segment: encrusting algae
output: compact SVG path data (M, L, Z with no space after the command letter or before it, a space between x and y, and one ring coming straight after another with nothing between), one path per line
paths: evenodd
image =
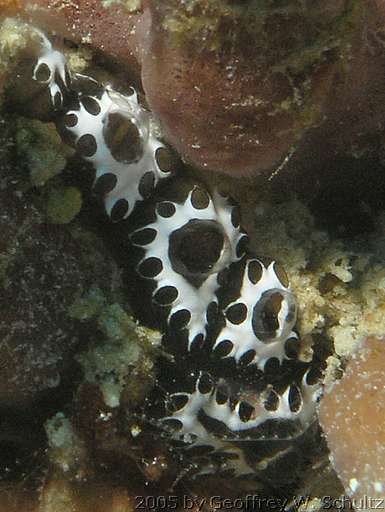
M243 44L244 40L254 40L261 53L255 58L264 58L270 54L276 61L277 69L297 71L303 71L323 58L322 54L336 47L344 48L349 46L349 31L362 14L362 6L355 0L343 3L339 2L325 11L325 6L320 2L314 2L310 10L304 1L285 1L275 5L268 0L252 0L246 3L240 1L200 0L187 0L181 5L175 0L164 2L158 0L154 2L155 9L162 13L161 26L168 31L175 45L189 43L201 45L201 49L220 52ZM273 28L273 19L276 23L276 28L281 29L285 23L289 24L291 19L306 20L309 29L302 32L302 28L290 37L290 45L279 39L282 34L277 31L275 44L271 44L269 30Z
M29 172L29 178L32 186L36 187L40 187L46 184L49 179L59 174L64 170L68 158L73 152L69 147L63 144L53 125L40 122L41 121L27 119L18 117L16 126L15 126L17 157L22 162L24 162Z

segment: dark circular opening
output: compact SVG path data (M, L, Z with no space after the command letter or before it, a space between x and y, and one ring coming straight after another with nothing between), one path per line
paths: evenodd
M220 258L224 244L224 236L222 228L214 221L203 221L195 219L190 221L177 231L173 232L170 238L169 251L169 255L172 266L175 271L185 276L194 276L198 274L205 274L209 273Z
M278 317L283 299L282 294L278 291L269 290L269 292L265 292L255 306L254 305L252 320L252 325L254 333L261 341L268 341L274 339L279 328L279 321Z
M91 96L82 96L80 100L83 106L88 113L92 115L97 116L101 111L100 105L99 104L97 100Z
M41 63L37 69L36 70L35 77L38 82L42 82L43 83L48 82L51 76L51 71L50 69L46 63Z
M120 162L131 163L137 161L142 157L143 151L143 146L141 136L138 129L134 123L130 120L118 113L113 113L108 116L108 121L105 125L103 131L104 138L108 147L110 150L113 157Z

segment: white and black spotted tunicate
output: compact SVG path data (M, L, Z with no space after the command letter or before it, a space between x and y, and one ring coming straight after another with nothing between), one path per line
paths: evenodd
M160 418L148 411L149 419L166 430L172 424L171 439L182 443L185 453L198 463L198 474L214 473L218 470L230 471L235 476L256 474L260 469L253 463L259 458L249 453L249 443L289 442L283 451L290 449L290 442L302 435L314 420L319 387L310 383L309 366L296 360L295 347L300 342L294 328L298 309L284 271L274 262L267 265L245 251L247 236L241 231L239 211L231 202L217 193L211 195L201 186L189 186L185 177L179 179L187 184L187 193L174 195L172 183L177 181L171 172L174 168L170 150L161 142L151 116L138 102L137 94L122 95L88 77L75 77L80 84L79 88L69 79L64 56L53 49L51 43L42 35L42 43L32 77L48 88L54 109L58 111L57 125L65 138L70 135L79 155L92 164L96 171L95 188L102 193L107 213L114 220L129 219L131 245L140 248L141 256L136 268L138 274L152 284L151 302L143 305L153 313L152 306L157 305L164 313L166 327L162 327L164 334L175 333L184 340L187 333L187 350L182 355L176 350L159 365L159 375L154 404L163 403L167 409ZM268 380L267 362L273 359L282 363L275 373L273 382ZM137 301L146 301L141 288L135 291ZM204 351L191 350L206 340ZM171 191L167 194L160 193L161 184ZM145 207L150 209L151 221L144 214ZM91 87L81 87L81 79L85 79ZM193 388L186 386L188 378L193 378ZM214 303L217 314L209 314ZM128 235L121 226L121 237ZM63 95L68 92L68 105Z
M275 261L266 266L258 258L249 258L244 259L240 287L237 293L237 299L231 302L224 308L225 324L218 334L214 344L214 351L224 358L233 358L238 362L257 365L259 369L263 370L266 362L272 358L278 359L281 363L287 357L288 345L292 344L299 338L293 330L297 315L297 307L295 299L289 288L289 283L285 272Z
M71 79L64 54L54 48L49 39L38 29L20 21L9 20L4 22L5 26L9 22L20 34L20 51L9 60L11 65L5 90L10 108L24 117L34 118L44 122L53 122L60 113L66 102L69 89L71 85Z
M52 103L55 109L60 109L63 105L63 88L68 89L70 85L70 77L64 55L60 52L54 49L48 38L39 30L35 29L41 40L41 49L36 63L33 69L33 79L43 85L46 85L49 90Z
M234 207L224 198L217 193L212 197L202 188L194 186L183 202L163 201L155 205L155 221L145 226L133 233L132 242L143 247L144 255L137 267L139 275L153 280L156 284L153 296L155 303L169 308L168 321L171 329L179 330L186 329L188 334L188 349L195 342L203 340L206 334L207 312L209 305L217 300L215 291L219 288L218 275L222 270L241 257L243 253L243 239L245 238L233 213Z
M170 176L174 166L170 151L158 138L150 113L143 109L139 103L136 93L133 89L131 95L123 95L109 87L103 88L99 96L79 93L78 109L70 109L63 118L64 129L71 134L78 152L84 159L92 164L96 171L95 186L103 191L103 197L107 214L115 221L127 218L133 210L137 203L149 197L160 180Z
M289 385L280 394L269 387L247 399L229 395L224 385L219 386L208 373L201 373L196 380L194 390L190 392L182 392L171 394L167 400L168 414L161 421L168 427L172 440L184 442L187 450L196 458L206 454L206 463L200 465L199 474L214 473L221 471L231 470L236 477L255 473L255 468L242 450L242 443L261 438L264 442L286 440L287 432L290 432L289 440L302 435L314 420L315 409L320 390L319 384L308 384L308 372L303 375L302 383ZM219 465L212 462L213 454L223 455ZM266 435L263 428L269 424L271 435ZM271 425L281 426L283 423L288 429L275 429ZM207 459L207 455L211 455L211 459Z

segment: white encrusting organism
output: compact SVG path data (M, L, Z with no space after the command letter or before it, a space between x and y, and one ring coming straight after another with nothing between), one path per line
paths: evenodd
M288 438L275 434L272 438L264 437L264 441L268 441L293 439L303 434L314 420L316 404L320 395L321 389L319 384L307 384L307 372L303 377L301 385L290 385L281 395L275 394L277 399L274 407L268 407L266 403L266 393L262 393L252 401L248 401L246 407L247 413L241 411L246 402L239 400L231 403L229 397L220 397L220 391L214 383L200 389L203 373L197 379L193 393L176 393L170 396L169 401L180 405L175 407L171 414L162 419L162 422L170 422L173 427L171 436L173 440L186 442L187 449L202 447L211 447L213 453L221 453L234 456L230 460L226 460L222 469L233 469L236 476L250 474L255 471L247 462L242 451L236 443L254 440L253 431L268 422L289 422L296 426L296 434L291 434ZM205 426L200 419L202 414L214 421L216 425L221 424L227 429L225 434L222 427L219 434L214 430L218 428L210 429L208 421ZM210 472L207 466L202 472ZM247 431L246 437L240 434ZM292 399L294 393L298 400Z
M195 187L183 203L163 202L158 205L155 222L146 226L145 229L153 229L156 233L155 238L149 243L144 246L145 254L138 266L139 274L143 263L154 259L158 262L159 272L153 276L156 286L153 296L161 289L174 290L171 294L171 300L163 305L170 306L169 321L177 312L187 311L185 327L188 331L188 348L189 350L196 336L206 337L207 309L210 303L218 301L215 293L219 287L218 278L218 273L229 266L233 262L238 260L237 249L240 240L245 236L238 226L234 226L232 219L232 213L233 209L224 198L217 193L211 198L205 193L207 199L205 207L194 207L194 193L201 193L199 188ZM187 270L182 260L172 254L173 238L173 234L180 233L182 238L184 232L198 230L215 233L219 238L221 244L215 259L211 264L209 269L192 271L190 275L186 275ZM203 247L196 246L194 256L198 259L199 250Z
M170 171L161 169L157 160L157 151L166 147L157 139L151 120L151 115L140 106L136 92L128 96L118 93L108 86L103 92L100 98L85 95L80 97L79 110L71 110L67 112L65 120L66 127L75 137L75 142L82 147L83 158L91 163L96 171L95 181L106 175L113 175L115 182L110 190L106 192L104 199L106 212L110 216L115 205L121 200L125 202L124 211L120 218L127 218L137 203L145 198L140 189L141 180L147 176L154 187L161 178L169 177ZM129 148L135 146L137 151L128 158L118 158L114 156L112 147L118 137L123 137L122 144ZM113 125L114 116L118 126Z
M49 40L40 30L35 29L42 43L39 57L33 71L33 79L43 84L46 84L49 89L52 103L55 109L61 108L63 105L63 92L61 87L68 88L70 80L65 57L62 53L54 49L51 42ZM59 77L62 83L62 84L57 83Z
M255 258L247 260L244 270L243 278L238 299L228 305L225 311L226 323L215 341L214 349L224 342L231 343L231 349L224 357L233 357L237 362L247 353L252 350L254 354L250 359L249 364L255 364L262 370L269 359L276 358L281 362L285 357L285 343L289 338L298 339L297 334L292 330L295 324L297 308L295 299L290 291L282 270L273 262L266 266Z

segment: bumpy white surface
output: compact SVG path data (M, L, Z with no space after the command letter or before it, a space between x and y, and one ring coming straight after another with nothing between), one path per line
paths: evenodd
M235 408L231 408L228 400L224 403L218 404L216 397L217 391L215 387L206 394L199 391L199 378L197 379L195 389L192 394L184 393L176 393L170 397L178 396L188 396L188 402L181 408L165 418L161 421L177 420L181 423L182 427L171 435L174 440L186 442L188 448L208 445L213 447L216 453L237 454L237 459L226 461L224 469L233 469L236 476L251 474L256 471L249 466L241 449L231 442L241 440L236 436L239 432L257 428L267 421L274 420L294 421L299 427L298 436L304 432L315 419L316 404L320 391L320 385L310 385L306 383L307 374L305 374L299 389L302 399L301 404L296 411L291 411L289 403L290 385L280 397L276 410L271 411L266 409L264 403L265 397L263 393L258 397L254 403L248 402L255 409L249 420L244 421L240 418L239 413L241 402L236 403ZM201 410L208 416L223 423L229 430L229 434L225 436L217 436L206 429L199 420L198 414ZM254 437L250 437L240 439L244 441L252 441ZM203 473L211 472L209 466L203 469ZM296 436L291 436L287 439L292 439ZM285 439L279 436L280 440Z
M60 108L63 103L63 93L60 87L56 81L56 74L60 77L65 87L68 88L69 84L67 80L67 72L66 59L62 53L54 49L51 43L43 33L36 29L36 31L40 37L42 42L41 52L33 71L33 79L47 85L49 89L52 103L55 108ZM44 64L48 67L50 74L47 80L38 80L37 75L38 69ZM59 100L59 105L56 105L55 99L58 94Z
M298 338L297 334L292 330L296 321L296 315L288 322L287 315L295 305L294 298L289 289L282 285L274 269L274 261L266 267L263 263L255 259L250 259L245 266L239 298L228 305L225 311L236 304L243 303L247 308L247 314L245 320L239 324L233 324L226 317L226 324L219 334L214 345L214 349L223 341L228 340L232 342L233 348L225 357L232 357L238 362L247 351L254 350L256 354L250 364L256 364L262 371L266 362L271 358L277 358L281 362L285 357L285 341L289 338ZM281 293L283 298L278 316L279 327L274 338L270 341L264 342L255 335L252 326L253 308L262 297L264 293L275 292ZM257 261L261 266L263 270L260 280L255 284L249 280L248 269L252 261Z
M189 395L188 401L184 407L171 415L163 418L163 422L171 419L180 421L182 425L181 429L172 434L172 439L185 442L188 448L208 445L214 448L214 452L237 456L226 461L223 465L222 469L232 469L237 477L238 476L253 474L254 470L250 467L246 461L243 451L232 443L214 435L207 430L198 420L198 414L201 409L205 410L206 405L213 413L215 398L214 391L203 395L198 388L198 380L197 380L195 392ZM208 474L213 474L219 469L217 464L210 462L206 465L199 464L199 475ZM186 395L186 393L176 393L171 396ZM216 404L218 408L224 407Z
M217 280L218 273L234 261L239 259L236 254L236 248L239 241L244 235L239 228L235 228L231 221L232 208L223 197L216 192L210 200L208 206L203 209L194 208L191 198L193 191L191 191L183 204L172 203L176 211L171 217L165 218L157 214L156 222L144 227L156 229L156 238L144 247L146 253L139 265L148 258L155 257L162 261L163 269L154 279L156 283L155 294L158 289L167 286L174 286L178 291L178 296L172 304L168 319L177 311L187 309L191 314L191 318L187 326L188 332L188 349L190 349L193 340L198 334L206 335L206 325L207 321L206 314L209 303L217 301L215 293L219 286ZM209 274L199 288L192 285L185 277L174 270L169 255L169 243L171 234L191 221L196 219L201 220L217 221L223 229L225 237L225 247L216 265L213 273Z
M77 142L82 135L89 134L93 136L96 142L97 149L95 155L83 158L92 163L96 171L95 181L105 174L114 174L117 180L116 185L104 198L106 211L109 216L118 199L126 199L129 206L124 218L128 217L137 202L144 199L139 191L140 181L143 175L150 171L154 172L155 184L162 178L168 177L171 173L162 171L156 162L155 153L157 149L165 147L155 136L151 123L151 116L139 105L136 92L129 96L120 94L107 87L100 98L92 97L99 105L101 111L96 115L90 114L81 103L79 110L68 111L68 115L72 114L77 116L78 120L76 126L66 128L75 135ZM138 129L143 146L143 153L138 161L130 163L120 162L115 159L107 145L103 133L104 126L108 126L108 117L112 114L119 114L133 123Z

